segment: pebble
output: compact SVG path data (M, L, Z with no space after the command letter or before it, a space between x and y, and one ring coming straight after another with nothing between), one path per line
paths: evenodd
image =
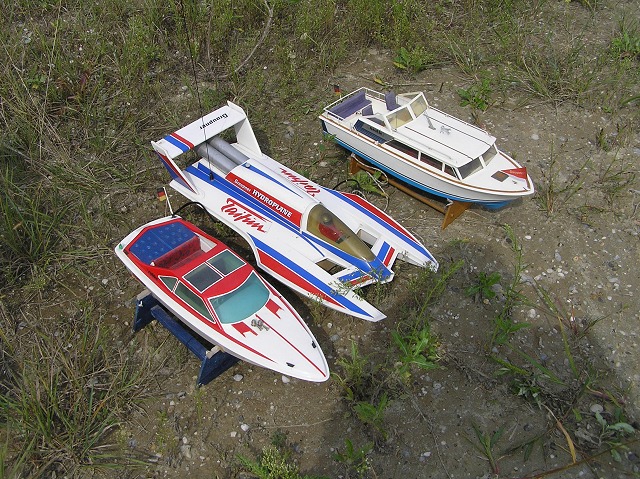
M247 432L250 428L251 427L247 424L243 424L239 427L241 427L242 431Z
M602 413L604 409L602 405L595 403L591 405L590 410L593 413Z
M233 376L233 380L237 382L239 382L243 380L243 375L241 374L237 374Z
M283 375L281 378L281 379L284 384L288 384L291 381L289 377Z
M183 456L187 459L191 459L192 458L191 451L191 445L187 444L184 444L180 446L180 451L182 455Z

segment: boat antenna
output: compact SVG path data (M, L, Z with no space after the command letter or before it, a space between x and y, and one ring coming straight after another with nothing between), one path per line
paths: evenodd
M194 87L198 104L199 112L202 124L201 127L203 134L203 142L207 141L206 132L206 127L204 123L204 117L202 103L199 91L195 58L193 50L185 13L185 8L183 0L180 0L180 5L181 17L189 51L190 58L194 83ZM213 182L213 171L211 168L211 160L207 154L207 158L209 165L209 180Z
M172 207L165 187L164 186L157 189L157 196L160 201L167 201L167 206L172 217L174 213L174 212Z

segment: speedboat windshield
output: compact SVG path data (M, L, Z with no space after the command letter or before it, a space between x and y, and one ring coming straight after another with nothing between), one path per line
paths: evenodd
M369 262L374 260L375 256L367 245L345 224L324 206L321 203L313 207L309 213L307 221L307 230L312 234L338 248L348 254Z
M208 299L220 321L225 324L235 323L244 320L257 312L266 304L269 297L269 292L265 285L253 271L240 286L231 292Z

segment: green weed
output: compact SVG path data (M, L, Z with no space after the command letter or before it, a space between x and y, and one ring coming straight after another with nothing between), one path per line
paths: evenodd
M387 439L388 435L383 426L384 416L385 411L388 406L389 402L387 394L383 393L378 400L377 404L367 401L358 401L353 407L359 420L364 424L373 428L376 433L380 435L383 440Z
M412 306L418 310L411 314L414 317L420 319L424 318L428 309L434 305L444 292L447 286L455 275L465 263L462 259L448 264L441 264L439 270L435 272L427 268L423 268L414 276L412 276L407 287L412 300Z
M496 475L500 474L499 459L496 455L494 449L501 438L504 431L504 426L490 434L482 432L479 427L475 423L472 424L476 437L477 442L470 441L479 452L484 455L490 466L492 473Z
M422 47L417 47L411 50L401 47L397 53L393 63L396 68L413 73L418 73L426 69L437 62L437 60L433 52L428 51Z
M4 265L5 271L18 270L26 264L43 268L58 258L68 241L72 227L67 222L67 214L72 207L57 192L38 186L29 188L21 187L14 182L12 170L6 169L0 173L0 211L2 219L0 223L0 230L5 248L10 252L10 263Z
M386 197L388 196L383 188L383 182L387 177L383 178L383 171L378 170L373 173L361 170L350 176L349 180L355 182L360 190L366 193L370 193Z
M515 322L512 317L513 308L526 301L521 291L521 279L522 273L525 268L523 261L523 252L520 244L512 229L508 224L503 227L515 257L513 268L513 278L510 284L506 286L504 294L505 298L501 305L501 309L494 319L494 327L490 343L492 346L505 344L514 333L524 328L528 328L529 324L525 322Z
M585 180L583 176L591 159L587 157L584 162L576 169L572 173L566 180L560 180L558 157L556 152L554 143L552 141L550 149L550 158L547 165L541 169L541 173L540 180L537 184L537 190L534 198L540 209L544 211L550 217L564 205L577 193L581 190Z
M469 105L475 110L485 111L492 105L491 95L492 93L491 82L489 78L483 78L466 89L461 88L456 91L461 98L460 106L465 106Z
M241 455L237 456L242 467L247 471L253 474L260 479L322 479L318 476L313 476L301 474L297 465L291 461L290 452L282 450L270 444L263 449L257 460L253 460Z
M496 296L496 292L493 287L495 285L500 283L501 279L501 275L497 272L492 272L490 275L483 272L477 274L477 283L474 285L469 287L465 290L466 294L480 300L485 299L490 300Z
M373 443L368 443L358 448L355 447L350 439L345 439L345 447L344 452L337 450L334 454L334 460L344 465L346 469L346 475L353 471L360 477L364 477L372 468L368 456L373 448Z
M372 364L367 357L360 354L356 343L353 340L351 343L350 358L341 358L336 362L342 371L341 375L332 371L332 376L336 379L342 389L344 397L349 401L358 401L370 396L370 389L375 370L372 370Z
M630 25L625 22L620 22L620 30L617 36L611 40L610 47L610 51L614 58L621 60L629 60L640 59L640 34L638 31L637 24L634 23Z
M400 352L397 363L397 370L401 378L408 380L411 376L412 369L416 368L424 370L434 369L438 367L438 363L441 359L439 339L431 332L429 327L426 323L422 328L411 329L408 333L402 333L399 331L392 331L392 337L394 342Z
M64 470L72 476L82 468L109 469L130 463L116 445L106 442L130 410L142 399L142 390L139 386L144 379L144 368L134 364L129 352L115 349L110 333L90 308L85 308L78 318L69 318L74 327L37 330L29 346L30 354L15 358L17 367L6 392L0 398L2 409L7 416L7 430L12 432L11 450L23 458L23 468L32 471Z

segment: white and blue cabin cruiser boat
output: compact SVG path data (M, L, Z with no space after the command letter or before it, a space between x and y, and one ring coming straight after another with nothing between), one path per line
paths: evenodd
M514 200L534 193L534 185L525 168L505 153L499 150L495 144L496 138L479 128L430 106L422 92L402 94L377 92L363 87L328 105L319 118L324 132L333 136L338 144L395 178L426 193L433 194L451 201L474 203L493 209L502 207Z

